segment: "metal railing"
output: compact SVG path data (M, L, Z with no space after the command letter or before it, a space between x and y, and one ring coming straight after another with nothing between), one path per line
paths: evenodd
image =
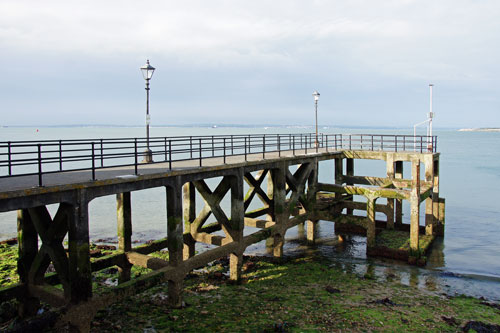
M325 152L346 149L352 150L433 152L437 152L437 137L399 135L339 134L319 134L317 144L314 133L304 133L300 134L266 134L199 136L155 137L149 139L149 146L153 153L153 163L168 163L168 168L172 169L172 162L192 160L198 161L197 165L203 166L203 159L218 157L225 163L228 156L244 156L246 161L249 154L262 154L262 158L266 158L266 154L277 152L280 157L282 152L303 153ZM38 185L43 186L43 174L72 171L90 171L94 180L96 179L96 170L124 166L133 166L136 175L148 143L145 138L117 138L113 139L52 140L36 141L16 141L0 142L0 178L33 175L38 176Z

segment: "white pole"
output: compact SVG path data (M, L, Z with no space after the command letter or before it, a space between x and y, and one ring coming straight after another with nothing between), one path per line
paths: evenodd
M433 84L429 84L430 92L430 103L429 122L429 134L431 142L430 143L431 147L431 151L433 149L432 145L433 145L432 133L432 129L433 111Z

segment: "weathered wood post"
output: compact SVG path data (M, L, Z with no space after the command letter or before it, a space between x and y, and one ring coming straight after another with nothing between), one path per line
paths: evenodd
M426 235L431 235L435 233L434 226L435 222L434 220L433 205L434 207L433 198L433 193L430 197L426 198L425 203L425 231ZM425 156L424 162L425 168L425 181L431 183L432 186L434 186L434 162L433 156L434 155L430 154Z
M396 199L395 204L395 223L399 225L403 224L402 223L403 208L403 200L401 199ZM396 161L395 164L395 179L403 179L403 161Z
M370 196L366 196L367 200L367 224L366 228L367 236L367 252L376 245L376 223L375 216L376 208L375 210L376 201L377 197Z
M90 299L92 295L92 281L90 259L89 232L88 209L89 200L85 189L79 189L76 193L76 199L74 203L68 207L69 211L68 218L68 237L69 259L69 269L70 297L72 302L77 303Z
M38 298L31 296L27 286L29 282L29 273L38 250L38 236L30 216L28 210L17 210L18 252L18 256L17 269L21 283L25 284L24 291L18 296L19 304L19 314L21 318L36 314L40 306L40 302Z
M318 189L318 171L319 163L316 158L312 163L313 166L310 173L308 180L308 185L306 198L307 202L306 212L313 213L316 208L316 200ZM307 221L307 241L310 243L314 243L317 230L317 225L318 219L314 218Z
M275 258L281 258L283 254L284 239L286 230L286 223L290 215L289 208L286 202L286 172L288 169L288 164L282 161L277 168L271 170L272 186L272 202L274 214L274 217L278 232L274 236L274 245L273 254Z
M176 177L172 185L166 187L167 193L167 234L169 258L169 264L174 267L176 267L182 264L183 256L183 228L182 219L183 215L182 204L182 185L179 177ZM170 306L178 308L182 306L182 301L183 275L179 274L172 279L168 281L168 301Z
M395 203L395 199L391 198L387 198L387 211L391 213L387 213L387 228L390 229L394 229L394 217L395 213L394 209ZM387 155L386 165L387 177L392 181L395 177L395 170L394 155L389 153Z
M132 225L131 204L131 192L125 192L116 194L117 208L117 223L118 245L118 250L122 252L127 252L131 250ZM128 262L124 262L118 269L119 273L119 283L125 282L130 280L131 276L131 269L132 265Z
M354 176L354 159L352 158L347 158L346 161L346 176ZM348 215L353 215L353 209L351 208L347 208L346 213ZM350 181L349 181L345 183L347 184L345 185L352 185L354 184ZM353 201L354 198L349 198L351 199L346 199L349 201Z
M412 185L410 197L410 209L411 213L410 222L410 255L417 258L419 257L419 229L420 197L420 162L417 158L412 161Z
M231 198L231 228L232 230L231 235L232 241L240 243L243 239L244 219L245 215L243 186L244 178L244 172L242 168L238 168L236 171L236 175L230 176ZM230 280L235 281L240 281L243 258L244 246L239 243L238 249L234 252L230 254Z
M183 204L184 226L185 230L188 231L187 236L184 240L185 242L183 246L183 255L185 261L195 255L195 246L196 242L191 235L191 226L192 222L196 219L196 197L195 188L192 182L189 182L183 185Z
M432 196L433 208L433 212L434 222L437 230L434 231L440 236L444 236L444 202L443 205L443 213L441 213L440 205L439 190L439 160L437 157L433 162L434 165L433 170L434 175L433 182L433 191Z

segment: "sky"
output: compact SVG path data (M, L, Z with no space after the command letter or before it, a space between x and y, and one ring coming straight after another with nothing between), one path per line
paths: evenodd
M145 83L139 68L149 59L156 70L151 80L150 107L152 125L226 124L314 125L314 102L312 94L316 89L321 95L318 105L319 124L331 126L371 126L410 127L426 119L429 108L429 84L433 83L434 127L500 127L500 0L460 0L302 1L286 0L264 1L221 0L147 1L0 0L0 125L71 125L86 124L141 125L145 123L146 104Z

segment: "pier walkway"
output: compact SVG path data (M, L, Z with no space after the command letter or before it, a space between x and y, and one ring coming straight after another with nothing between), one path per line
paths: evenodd
M182 306L183 280L189 272L223 256L230 256L230 280L240 280L243 253L248 246L269 238L275 258L282 257L285 233L288 229L302 223L307 224L307 240L314 243L316 223L320 220L335 222L335 232L359 232L367 235L367 254L372 255L386 255L416 263L425 262L425 254L432 239L444 231L444 199L439 197L439 156L436 137L354 134L315 135L308 133L279 135L245 135L198 137L194 136L144 139L63 140L34 142L0 142L0 212L17 211L19 249L18 268L20 283L0 289L0 301L16 298L21 301L20 313L27 317L37 313L41 301L50 304L59 324L69 324L85 332L97 310L162 282L168 282L168 301L173 308ZM131 192L156 187L165 187L167 214L165 221L167 237L148 244L132 247ZM94 198L115 194L117 206L118 251L112 255L95 259L90 258L89 220L88 205ZM407 233L410 241L408 251L386 249L377 243L378 235L385 230L397 230ZM113 266L118 267L118 285L105 292L96 292L92 286L92 274ZM387 178L354 174L355 159L385 160ZM331 182L322 183L317 180L321 161L333 161L334 167ZM402 203L409 200L411 208L411 224L402 222ZM150 269L150 273L137 277L132 276L130 268L134 265ZM148 147L152 150L154 163L141 163L143 153ZM168 250L169 260L162 260L148 255L164 249ZM217 246L200 254L195 251L197 242ZM419 215L421 202L425 202L425 225L420 226ZM410 163L411 179L403 178L403 163ZM57 211L52 217L46 206L58 203ZM207 179L218 182L214 190L207 185ZM376 211L386 216L384 221L376 220ZM201 198L204 204L203 209L197 209L196 201ZM243 233L246 227L258 228L257 232ZM229 198L229 207L220 204L224 198ZM47 273L47 268L52 264L56 273ZM420 166L425 168L421 179Z

